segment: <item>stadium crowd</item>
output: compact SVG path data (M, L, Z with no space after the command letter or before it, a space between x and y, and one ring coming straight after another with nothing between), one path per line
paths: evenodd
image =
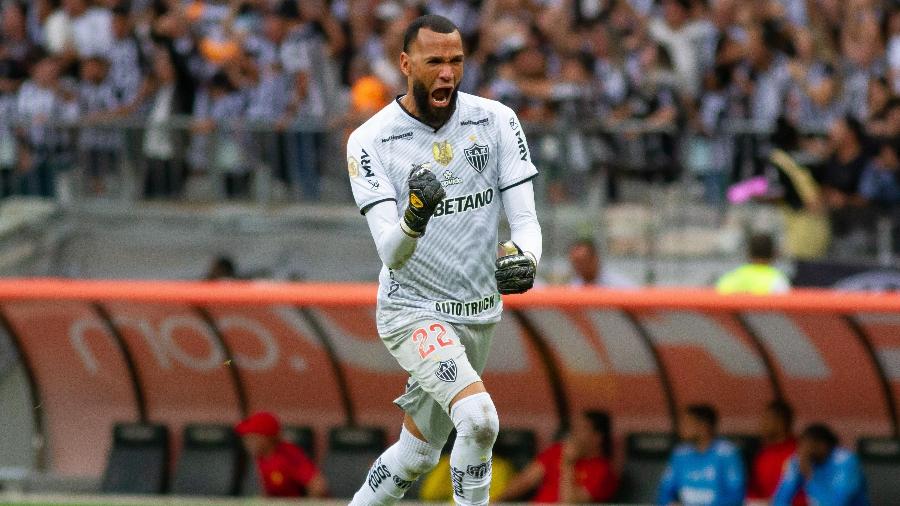
M460 27L469 52L460 89L499 100L513 107L534 133L534 158L549 179L551 198L561 202L597 172L608 174L608 197L618 199L618 177L631 171L653 180L670 181L683 175L704 181L708 200L718 203L732 184L732 202L754 199L786 201L799 234L816 235L830 217L837 236L874 226L872 217L900 204L900 6L891 0L401 0L3 0L0 41L0 193L54 194L54 175L76 165L86 167L88 189L101 194L127 151L139 154L145 196L178 196L193 174L221 173L228 197L244 197L262 157L300 198L317 199L325 152L342 144L342 136L406 88L396 62L403 28L424 11L447 16ZM788 249L793 257L821 255L828 239ZM122 134L122 124L135 127L131 136ZM78 121L77 131L58 126Z

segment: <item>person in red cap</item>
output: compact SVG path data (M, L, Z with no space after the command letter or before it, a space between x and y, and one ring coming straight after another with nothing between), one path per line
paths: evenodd
M258 412L239 423L235 430L241 437L248 454L255 459L259 476L263 486L265 495L271 497L324 497L327 493L326 481L312 461L300 447L281 439L281 429L278 419L270 412Z

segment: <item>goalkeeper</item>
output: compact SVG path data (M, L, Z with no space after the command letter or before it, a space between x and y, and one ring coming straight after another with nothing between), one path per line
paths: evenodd
M410 376L405 392L395 402L405 413L400 439L376 460L355 496L351 505L382 505L397 503L414 481L434 467L452 428L458 433L450 457L450 480L457 505L487 505L491 474L491 452L499 426L498 413L480 377L502 308L501 294L523 293L532 287L541 252L541 233L535 210L532 180L537 174L515 112L500 103L458 91L465 57L459 30L447 18L429 15L415 19L406 30L399 65L407 80L407 91L351 134L347 146L349 179L356 204L365 216L383 264L379 280L377 322L379 335L392 355ZM512 234L499 259L497 248L501 200Z

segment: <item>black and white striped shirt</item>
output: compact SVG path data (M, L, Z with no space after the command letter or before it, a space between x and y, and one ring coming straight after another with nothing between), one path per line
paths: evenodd
M100 83L93 83L86 81L80 82L78 88L78 97L79 111L82 116L102 112L108 112L116 108L120 102L112 85L108 80ZM109 127L83 127L79 139L79 145L84 149L91 149L114 150L121 147L121 136L119 131Z
M68 137L59 124L62 120L70 120L77 116L77 103L67 102L53 89L38 86L34 81L29 80L22 84L17 97L16 112L19 123L25 128L26 132L24 139L30 146L40 151L48 151L62 149Z
M124 103L129 102L137 95L146 70L146 59L139 40L133 36L124 38L113 40L107 56L110 64L109 69L109 79L119 100Z

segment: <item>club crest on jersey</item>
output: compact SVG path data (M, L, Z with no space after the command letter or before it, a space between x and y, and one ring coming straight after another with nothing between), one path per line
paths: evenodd
M359 176L359 165L357 161L353 156L348 156L348 173L351 178L355 178Z
M468 163L479 173L483 171L487 165L490 155L488 146L482 145L476 143L471 147L464 150L465 156Z
M432 148L433 155L436 162L444 166L448 165L453 160L453 154L452 147L449 142L449 141L434 142Z
M450 360L439 362L438 368L435 374L439 380L449 383L455 382L457 378L457 367L454 360L450 358Z

